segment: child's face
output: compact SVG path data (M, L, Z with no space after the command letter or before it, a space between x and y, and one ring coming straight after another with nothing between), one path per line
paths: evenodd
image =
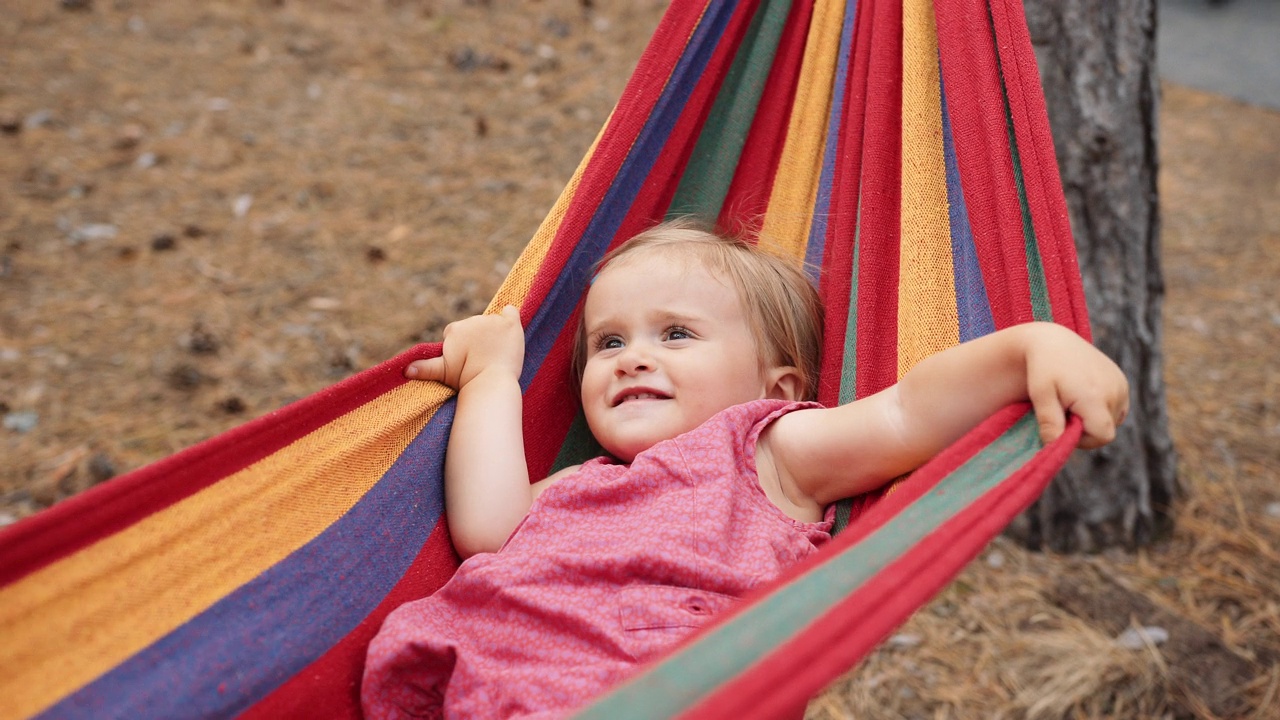
M586 356L581 392L586 419L598 442L617 459L627 462L656 443L688 431L732 405L765 397L768 389L753 335L736 289L729 282L709 272L696 257L655 251L620 259L599 274L589 291L585 305Z

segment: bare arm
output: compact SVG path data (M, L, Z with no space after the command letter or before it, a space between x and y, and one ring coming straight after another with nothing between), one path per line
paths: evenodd
M455 548L464 558L477 553L496 551L528 512L533 496L524 453L519 378L523 365L524 341L518 310L508 305L500 315L475 316L449 325L445 330L443 356L413 363L405 370L407 378L440 381L460 391L445 461L445 499L449 529Z
M819 507L872 489L919 466L1003 406L1026 399L1033 402L1043 441L1053 441L1064 431L1067 411L1080 417L1085 425L1080 447L1091 448L1109 443L1128 410L1128 382L1115 364L1069 329L1049 323L1031 323L1012 327L943 351L921 362L892 387L867 398L835 408L794 412L777 420L764 437L777 464L779 479L788 496Z

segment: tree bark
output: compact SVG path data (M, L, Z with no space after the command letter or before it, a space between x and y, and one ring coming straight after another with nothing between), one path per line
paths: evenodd
M1113 444L1098 451L1076 453L1042 498L1010 527L1010 534L1025 544L1062 552L1093 551L1116 545L1134 547L1148 543L1172 527L1170 506L1177 486L1174 450L1169 428L1163 381L1161 310L1164 290L1159 249L1158 159L1157 150L1156 0L1023 0L1042 79L1096 344L1120 365L1131 382L1131 412Z

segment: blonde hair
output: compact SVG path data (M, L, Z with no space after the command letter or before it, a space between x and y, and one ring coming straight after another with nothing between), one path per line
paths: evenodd
M631 238L605 256L596 266L596 275L621 259L642 252L689 252L702 261L707 270L731 282L744 309L762 362L762 369L791 366L796 368L800 376L800 398L810 400L817 397L822 342L823 310L819 296L800 264L759 247L743 237L718 232L712 225L693 218L679 218L661 223ZM586 357L585 327L580 319L573 361L574 376L580 385Z

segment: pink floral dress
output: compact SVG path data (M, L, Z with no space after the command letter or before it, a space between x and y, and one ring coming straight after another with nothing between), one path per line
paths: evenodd
M499 552L479 554L465 561L452 579L432 596L406 604L390 614L369 648L363 686L365 717L545 718L562 716L632 673L638 665L670 648L749 591L770 581L829 539L830 520L809 524L789 518L768 499L758 484L754 460L756 437L774 418L809 404L762 400L728 408L690 432L659 444L635 458L630 467L597 458L545 490Z

